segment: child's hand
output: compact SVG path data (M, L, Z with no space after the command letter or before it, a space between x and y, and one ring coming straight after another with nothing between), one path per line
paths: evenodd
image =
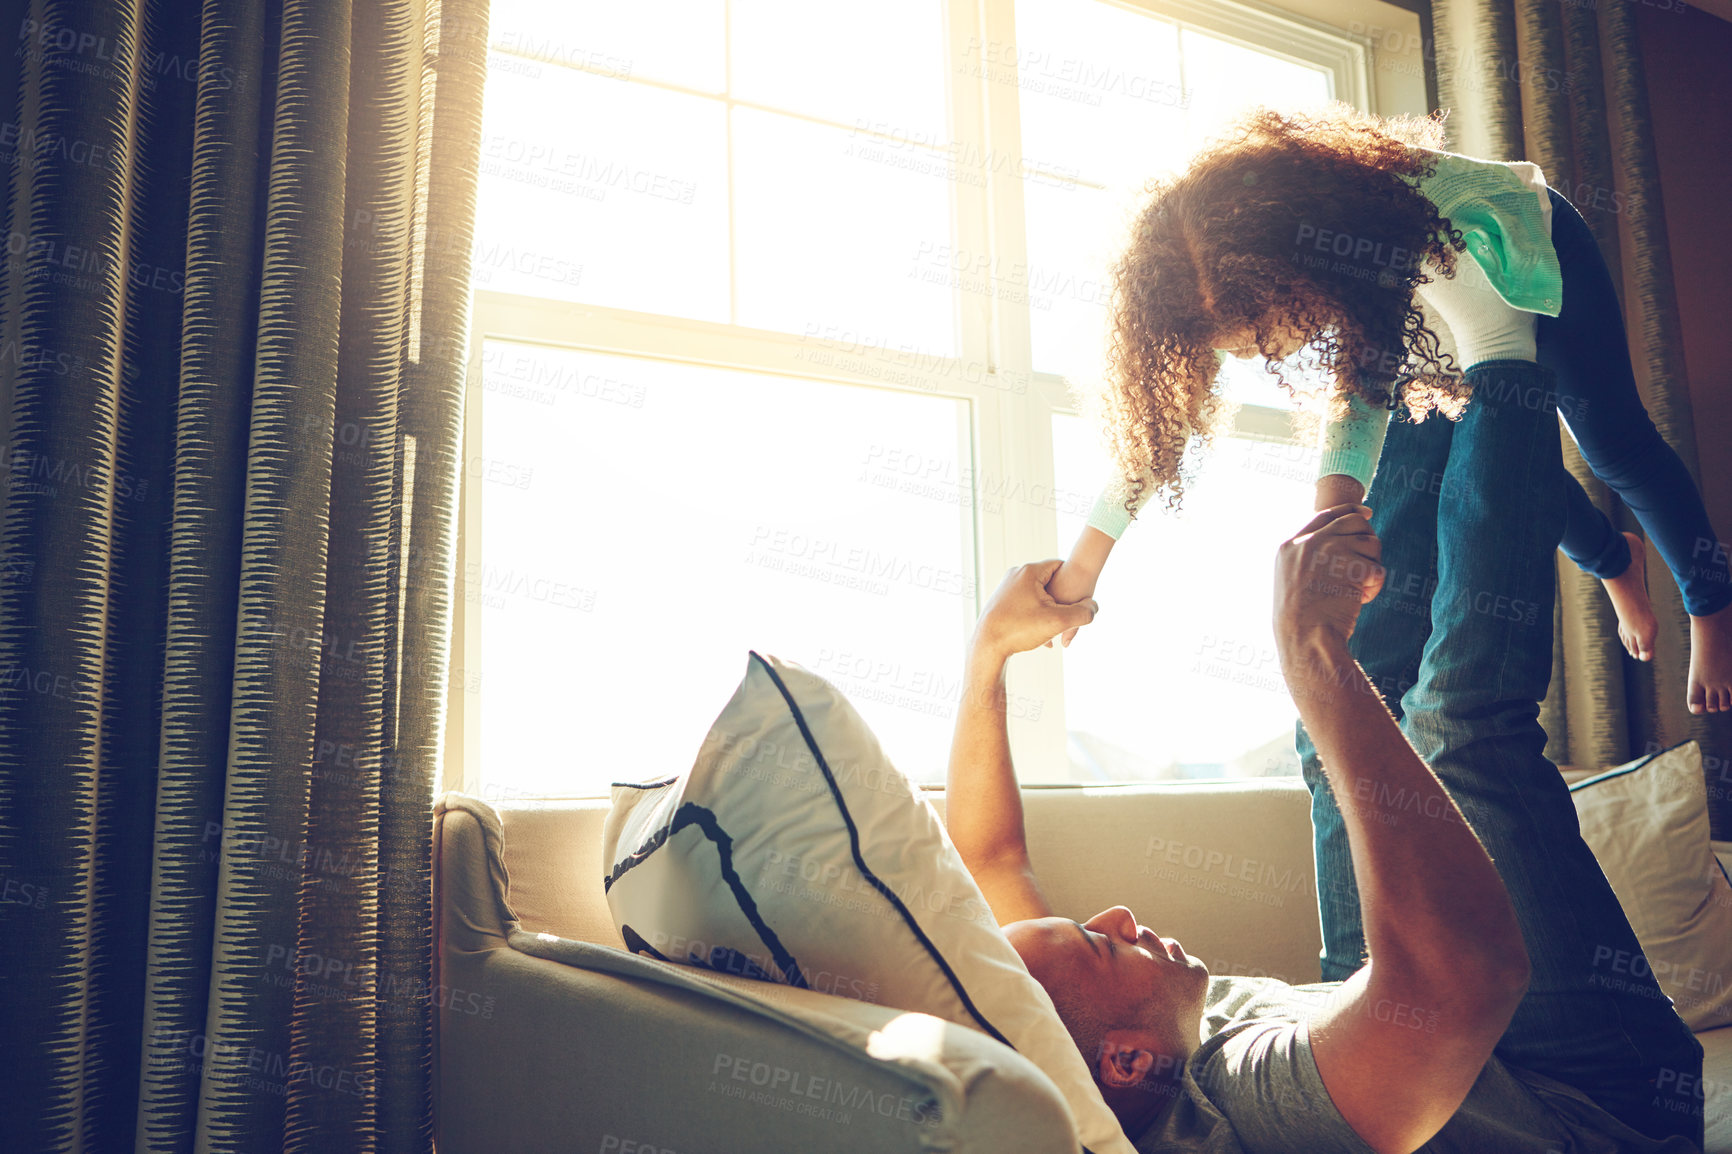
M1342 474L1331 474L1319 478L1316 484L1315 512L1346 505L1362 505L1365 494L1364 488L1355 478Z
M1046 588L1053 600L1061 604L1076 603L1092 597L1099 574L1089 572L1073 561L1065 561L1048 581ZM1080 627L1073 627L1063 632L1060 638L1061 646L1068 647ZM1052 643L1048 640L1045 647L1050 647Z

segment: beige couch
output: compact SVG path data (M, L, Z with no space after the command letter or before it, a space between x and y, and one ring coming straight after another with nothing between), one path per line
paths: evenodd
M722 977L625 955L604 900L599 845L606 800L521 804L498 810L455 796L440 803L435 847L439 1016L436 1034L436 1123L441 1154L551 1150L621 1154L762 1154L769 1151L1041 1151L1067 1148L1064 1108L1049 1080L1016 1053L973 1030L826 995ZM1316 980L1319 946L1306 791L1296 780L1025 790L1029 842L1047 892L1061 913L1080 918L1119 903L1222 973L1268 974L1294 982ZM1706 1032L1710 1153L1732 1154L1732 1033L1732 1027Z

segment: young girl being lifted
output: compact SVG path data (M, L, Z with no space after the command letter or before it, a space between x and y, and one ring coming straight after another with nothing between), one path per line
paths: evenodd
M1471 397L1464 371L1493 360L1535 361L1556 379L1555 404L1590 467L1631 509L1678 582L1692 627L1687 703L1693 713L1732 711L1732 589L1726 553L1687 470L1658 432L1639 398L1613 283L1586 222L1531 163L1484 161L1442 151L1439 120L1384 120L1338 105L1320 114L1290 115L1259 109L1198 155L1183 174L1158 183L1135 225L1131 245L1116 267L1108 384L1101 399L1111 451L1122 482L1098 502L1070 557L1048 587L1064 603L1090 596L1116 538L1151 497L1175 507L1183 493L1188 446L1207 441L1226 406L1215 391L1220 356L1262 356L1276 363L1300 351L1337 384L1324 430L1316 508L1362 502L1376 470L1388 421L1459 415ZM1646 591L1644 542L1633 533L1619 533L1566 472L1567 517L1560 548L1575 564L1603 581L1618 615L1621 640L1634 658L1649 661L1658 626Z

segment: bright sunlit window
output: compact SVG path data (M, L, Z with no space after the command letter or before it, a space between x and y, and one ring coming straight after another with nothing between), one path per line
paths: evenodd
M861 8L783 0L649 0L635 4L494 0L483 136L462 532L463 593L453 679L458 786L492 797L595 796L613 782L683 772L755 649L806 665L847 693L899 767L920 782L942 782L969 629L1006 567L1068 550L1107 471L1096 434L1074 412L1071 389L1099 379L1110 268L1146 181L1173 169L1220 123L1252 103L1366 102L1367 60L1351 39L1311 22L1198 0L1117 4L1099 0L890 0ZM1293 440L1283 395L1254 364L1232 364L1229 387L1243 407L1177 516L1147 512L1124 537L1097 594L1108 610L1071 648L1019 657L1011 673L1012 744L1025 782L1091 782L1290 773L1293 708L1274 664L1268 609L1273 545L1305 519L1315 453Z

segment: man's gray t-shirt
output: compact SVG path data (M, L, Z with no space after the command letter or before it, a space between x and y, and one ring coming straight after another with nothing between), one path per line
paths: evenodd
M1336 1110L1313 1060L1305 1021L1309 1011L1326 1000L1341 983L1292 986L1273 978L1211 977L1205 1004L1204 1029L1208 1038L1187 1063L1178 1100L1156 1125L1133 1143L1140 1152L1195 1151L1216 1154L1374 1154ZM1493 1059L1489 1061L1456 1114L1422 1150L1436 1154L1561 1154L1679 1154L1697 1149L1681 1137L1661 1144L1636 1133L1570 1086ZM1413 1028L1424 1032L1429 1023L1419 1018Z

